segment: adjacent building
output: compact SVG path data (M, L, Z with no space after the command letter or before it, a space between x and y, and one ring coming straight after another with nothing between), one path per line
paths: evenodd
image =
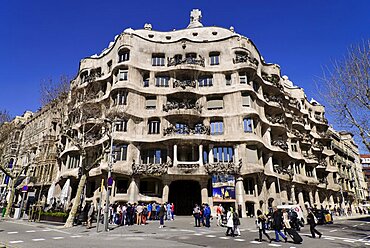
M367 195L368 196L369 196L370 188L370 154L361 154L361 160L362 168L365 178ZM369 197L367 197L366 201L367 200L370 201Z
M191 214L194 203L202 203L232 205L241 211L242 215L254 215L257 209L267 210L271 206L282 204L298 204L304 207L357 207L367 195L360 167L358 149L351 134L330 129L325 114L325 108L314 100L308 100L302 88L296 86L285 76L281 76L279 65L266 62L251 40L235 32L234 28L202 27L200 10L193 10L188 28L166 32L155 31L149 23L139 30L127 29L115 38L102 53L81 60L78 73L72 81L67 107L67 117L62 121L72 123L68 137L82 137L88 163L92 162L103 153L104 159L90 170L84 196L96 202L100 199L99 187L102 179L107 177L110 166L109 150L111 140L114 158L111 168L113 181L110 202L175 202L177 214ZM45 194L41 186L53 185L48 197L62 195L61 200L68 202L74 197L80 174L81 156L79 148L64 135L57 141L61 151L56 154L55 149L58 121L54 122L42 111L25 124L23 143L35 153L34 188ZM108 131L106 120L113 126ZM40 131L36 132L35 125L40 127ZM37 136L33 141L32 134Z

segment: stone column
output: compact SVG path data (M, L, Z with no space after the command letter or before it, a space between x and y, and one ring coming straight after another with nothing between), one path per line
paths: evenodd
M246 217L246 211L245 202L244 198L245 192L243 181L243 178L240 176L236 178L235 192L236 196L236 205L237 203L236 209L238 209L238 205L241 205L242 209L242 217Z
M310 188L309 194L309 198L310 206L313 207L314 207L314 198L312 190Z
M272 174L273 170L273 164L272 157L272 153L268 153L270 154L267 154L268 158L267 162L265 166L265 170L268 172L271 172Z
M209 164L214 163L213 148L214 147L211 143L209 146L209 156L208 160Z
M208 182L206 179L201 179L200 183L201 189L201 202L202 200L201 204L204 203L208 203L209 205L208 198L208 190L207 186Z
M317 189L315 192L315 203L319 209L322 205L322 203L320 201L319 192Z
M137 146L137 152L136 163L141 164L141 146Z
M162 201L162 203L168 202L169 194L169 188L171 181L169 180L163 180L163 186L164 184L163 188Z
M140 180L138 178L132 177L131 180L128 190L128 202L133 203L138 202L139 198L139 186Z
M297 204L297 201L295 197L295 186L293 183L291 186L291 199L293 203L293 204Z
M199 158L198 162L200 166L203 166L203 146L201 143L199 146Z
M177 166L178 161L177 152L177 144L174 144L173 149L174 150L173 163L174 166Z

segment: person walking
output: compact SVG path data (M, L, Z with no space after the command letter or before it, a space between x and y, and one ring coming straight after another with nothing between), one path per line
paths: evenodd
M290 229L291 228L288 212L285 210L287 209L282 209L283 224L284 232L285 236L286 234L286 229Z
M233 209L234 208L230 207L228 212L227 213L227 222L226 226L227 228L226 232L226 236L230 236L234 237L235 235L234 236L234 231L233 214ZM231 231L231 235L230 233Z
M283 220L282 215L275 206L274 209L274 211L272 216L273 220L273 226L275 233L276 242L280 242L279 235L287 242L287 238L281 231L283 228Z
M205 219L205 226L209 228L210 226L211 210L208 204L205 204L205 206L203 210L203 214Z
M200 209L198 205L196 204L194 208L193 209L193 214L195 222L195 227L200 227Z
M234 234L237 236L241 236L240 229L239 230L240 221L239 216L237 212L234 212L233 215L233 224Z
M147 210L148 212L147 216L147 220L151 220L152 206L152 205L150 202L147 206Z
M136 208L136 223L137 225L141 225L142 217L143 207L140 203Z
M271 243L272 240L266 232L266 223L267 217L263 214L261 210L258 209L257 212L257 218L256 222L259 232L259 242L262 242L262 233L266 236L269 242Z
M321 239L322 234L323 233L321 233L315 228L317 224L317 219L314 215L312 211L310 210L307 217L307 221L310 226L310 231L313 239L314 237L315 239L315 234L317 234Z
M160 225L159 228L163 228L164 226L164 220L165 212L166 212L164 204L161 204L159 209L158 216L160 221Z
M174 203L171 203L171 215L173 221L174 219L174 214L175 208Z
M168 202L166 206L166 220L169 220L167 221L171 220L171 204Z
M216 210L217 226L222 225L222 216L224 211L222 206L220 203L219 205L216 209Z
M90 207L89 205L89 209L87 215L87 229L90 229L92 226L92 220L94 212L94 207L93 203L89 203Z

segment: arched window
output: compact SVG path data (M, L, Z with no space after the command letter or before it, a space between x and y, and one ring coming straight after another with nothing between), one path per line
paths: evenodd
M118 62L120 63L126 61L128 61L130 58L130 50L126 48L121 49L118 53L119 57L119 61Z

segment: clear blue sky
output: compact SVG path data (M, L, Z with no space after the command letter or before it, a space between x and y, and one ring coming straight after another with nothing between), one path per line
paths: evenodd
M189 14L192 8L200 8L203 15L202 23L206 26L234 27L235 31L253 40L267 62L277 63L281 65L283 75L287 75L295 84L304 88L309 99L316 95L316 87L313 82L316 77L321 75L321 67L344 55L348 46L370 37L370 1L315 0L311 1L206 1L175 0L167 1L103 1L99 0L75 1L19 1L3 0L0 9L0 47L1 51L0 70L0 109L6 109L13 116L22 114L26 110L36 111L39 106L39 85L42 80L50 78L58 79L60 75L66 74L74 77L77 72L80 59L102 51L115 36L127 28L140 29L147 22L153 24L153 29L164 31L185 28L189 21Z

